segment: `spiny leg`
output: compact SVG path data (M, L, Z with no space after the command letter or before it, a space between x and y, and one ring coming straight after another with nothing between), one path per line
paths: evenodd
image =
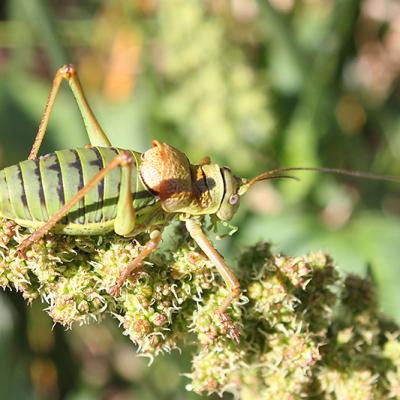
M145 246L138 255L132 262L127 265L120 275L115 285L111 288L110 293L113 297L119 296L121 287L129 276L136 270L142 267L144 259L148 257L153 251L155 251L161 239L161 233L157 230L153 230L150 235L150 239Z
M240 285L238 280L231 269L228 267L223 258L213 246L211 242L203 232L200 225L196 221L188 219L186 222L186 227L191 236L196 242L202 250L214 264L221 275L229 291L229 293L217 311L220 315L223 323L228 327L231 336L237 344L239 341L239 333L237 329L234 325L226 311L233 301L238 298L241 292Z
M102 169L57 212L42 226L36 230L19 244L17 251L19 254L24 255L28 247L39 240L61 220L71 209L75 205L93 188L97 186L100 181L112 170L120 166L122 166L121 189L125 186L123 181L124 177L130 177L130 173L125 170L131 169L133 161L132 155L128 152L123 152L114 157L114 158L107 166ZM120 203L124 202L126 207L130 207L127 198L131 198L126 193L121 195L118 204L118 208L121 209ZM134 210L128 210L126 217L126 219L135 218L135 214ZM127 221L125 227L130 224L134 226L135 221ZM133 209L133 204L131 200L130 205Z
M81 85L76 71L73 65L68 64L60 68L55 75L50 93L38 131L28 159L35 159L36 157L45 134L51 112L53 108L61 83L63 79L67 80L70 86L79 107L82 117L84 121L91 145L96 146L110 147L111 143L95 117L87 101Z

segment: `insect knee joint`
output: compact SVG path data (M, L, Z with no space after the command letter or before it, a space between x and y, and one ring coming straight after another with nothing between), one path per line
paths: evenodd
M238 285L232 288L231 291L231 295L233 299L235 299L240 296L241 292L241 289L239 283Z
M123 151L119 156L120 162L122 166L125 166L131 164L133 160L132 156L129 152Z
M155 230L150 233L150 238L152 241L157 240L161 238L161 232L159 230Z
M71 64L67 64L60 68L59 72L66 80L70 80L72 76L76 75L76 71L75 67Z
M192 220L188 219L187 221L186 219L186 225L189 232L196 235L197 234L202 233L202 230L200 224Z

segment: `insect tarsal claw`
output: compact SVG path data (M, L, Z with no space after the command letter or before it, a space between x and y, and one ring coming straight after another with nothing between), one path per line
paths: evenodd
M234 342L238 345L240 344L240 335L239 331L237 327L233 322L231 318L227 313L228 312L219 312L218 314L222 323L228 332L228 334Z
M115 298L120 296L121 283L120 285L118 281L117 282L109 291L108 291L111 296Z
M19 246L16 250L15 255L19 258L25 260L27 259L26 249L24 248L19 248Z

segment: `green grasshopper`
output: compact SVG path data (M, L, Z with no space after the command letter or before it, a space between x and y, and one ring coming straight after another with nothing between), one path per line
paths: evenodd
M156 249L161 239L161 230L175 218L183 220L190 235L213 263L224 280L229 292L218 310L222 322L226 324L233 339L238 341L239 337L227 313L228 306L242 293L237 278L202 230L200 217L204 215L214 215L221 221L229 221L238 209L240 198L255 183L261 180L283 178L297 178L284 174L289 171L318 171L400 182L400 178L327 168L288 167L266 172L250 180L238 178L228 168L212 164L208 156L197 164L191 164L185 154L167 144L153 141L152 148L143 153L113 147L94 115L87 101L75 69L72 65L65 65L56 73L38 132L28 159L0 171L0 216L32 229L32 233L18 245L19 255L24 256L28 248L51 230L56 233L72 235L97 235L114 232L125 237L134 237L143 232L149 233L149 240L135 259L125 267L115 285L111 290L111 294L117 296L121 287L134 270L142 266L144 259ZM37 158L38 153L59 88L64 79L68 81L76 100L86 127L90 144L84 148L62 150Z

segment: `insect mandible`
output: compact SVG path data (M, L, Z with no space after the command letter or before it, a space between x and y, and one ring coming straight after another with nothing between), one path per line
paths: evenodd
M400 182L400 178L331 168L296 167L280 168L266 172L250 180L236 177L229 168L213 164L207 156L197 164L191 164L185 154L167 144L153 141L152 148L142 153L113 147L94 115L86 99L75 69L72 65L65 65L56 73L38 132L28 159L0 171L0 216L32 230L31 234L19 244L18 251L22 256L32 244L40 239L49 231L71 235L97 235L114 232L125 237L134 237L143 232L149 233L149 240L135 259L125 267L111 291L111 295L118 295L121 287L134 270L142 266L144 259L156 249L161 239L161 231L174 217L183 220L190 235L215 266L222 277L229 292L219 308L222 323L226 324L232 338L238 343L239 335L227 313L228 306L242 293L237 278L202 230L200 217L204 215L215 215L219 220L227 221L232 218L239 206L240 198L256 182L267 179L288 178L297 179L285 173L292 171L316 171ZM68 81L76 100L86 127L90 144L84 148L57 151L38 158L37 156L60 85L64 79Z

